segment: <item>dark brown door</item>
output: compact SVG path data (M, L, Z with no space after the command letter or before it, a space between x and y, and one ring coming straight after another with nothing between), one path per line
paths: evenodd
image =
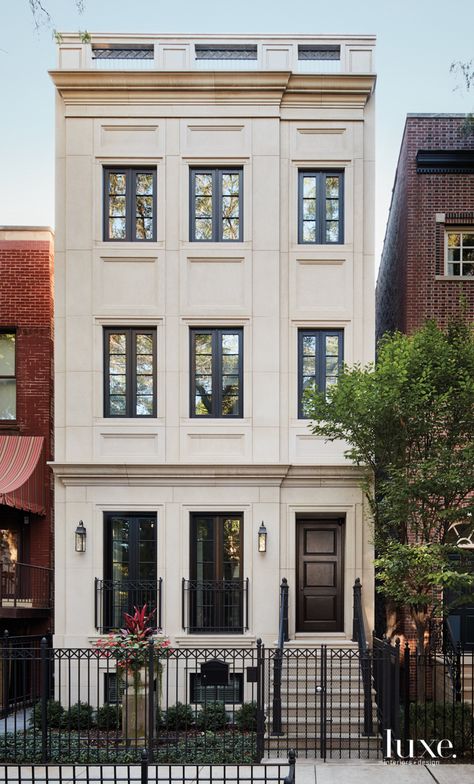
M343 630L343 527L342 520L307 520L297 520L297 584L298 588L297 607L297 632L337 632Z

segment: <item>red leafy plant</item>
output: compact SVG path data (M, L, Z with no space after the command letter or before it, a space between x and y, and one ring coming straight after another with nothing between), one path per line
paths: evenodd
M124 613L125 628L109 634L104 638L99 639L95 644L100 656L115 660L119 669L136 673L149 663L150 642L152 641L153 656L157 670L161 671L161 665L159 658L171 654L170 640L158 635L159 630L151 624L156 610L147 613L147 604L139 608L135 606L133 614Z

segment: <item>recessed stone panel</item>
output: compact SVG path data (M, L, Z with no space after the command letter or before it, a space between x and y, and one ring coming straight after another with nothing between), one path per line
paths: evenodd
M184 305L189 310L218 310L241 310L245 308L246 302L245 285L246 269L248 262L242 257L215 258L186 257L185 286L183 293Z
M98 283L95 294L97 300L96 305L98 309L105 308L134 308L138 310L145 308L157 308L159 300L158 279L158 259L154 257L133 258L107 257L101 257L98 262Z
M160 128L157 124L146 124L110 123L100 125L98 136L98 154L129 155L134 151L134 155L147 156L156 156L162 154L162 142Z
M346 273L347 265L343 259L326 260L312 259L296 259L294 271L294 307L296 312L313 312L344 311L347 303L346 280Z

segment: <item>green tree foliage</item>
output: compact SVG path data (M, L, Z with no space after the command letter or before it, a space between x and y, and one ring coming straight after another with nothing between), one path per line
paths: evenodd
M408 607L422 640L430 615L436 607L435 592L440 586L460 590L472 585L470 574L459 575L460 566L450 561L450 528L455 523L464 524L474 510L473 490L474 486L474 335L471 327L460 321L443 330L431 321L410 337L397 332L386 337L380 342L377 366L342 368L337 387L332 388L326 397L317 392L308 393L306 401L310 411L312 432L328 441L343 440L347 443L346 456L357 465L370 468L364 486L372 515L382 592L393 601ZM417 571L418 580L413 580L413 570Z

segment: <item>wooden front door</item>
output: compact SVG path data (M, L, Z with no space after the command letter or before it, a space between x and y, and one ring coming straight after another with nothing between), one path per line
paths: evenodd
M343 631L343 520L328 520L302 519L297 521L297 617L296 632L318 633Z

